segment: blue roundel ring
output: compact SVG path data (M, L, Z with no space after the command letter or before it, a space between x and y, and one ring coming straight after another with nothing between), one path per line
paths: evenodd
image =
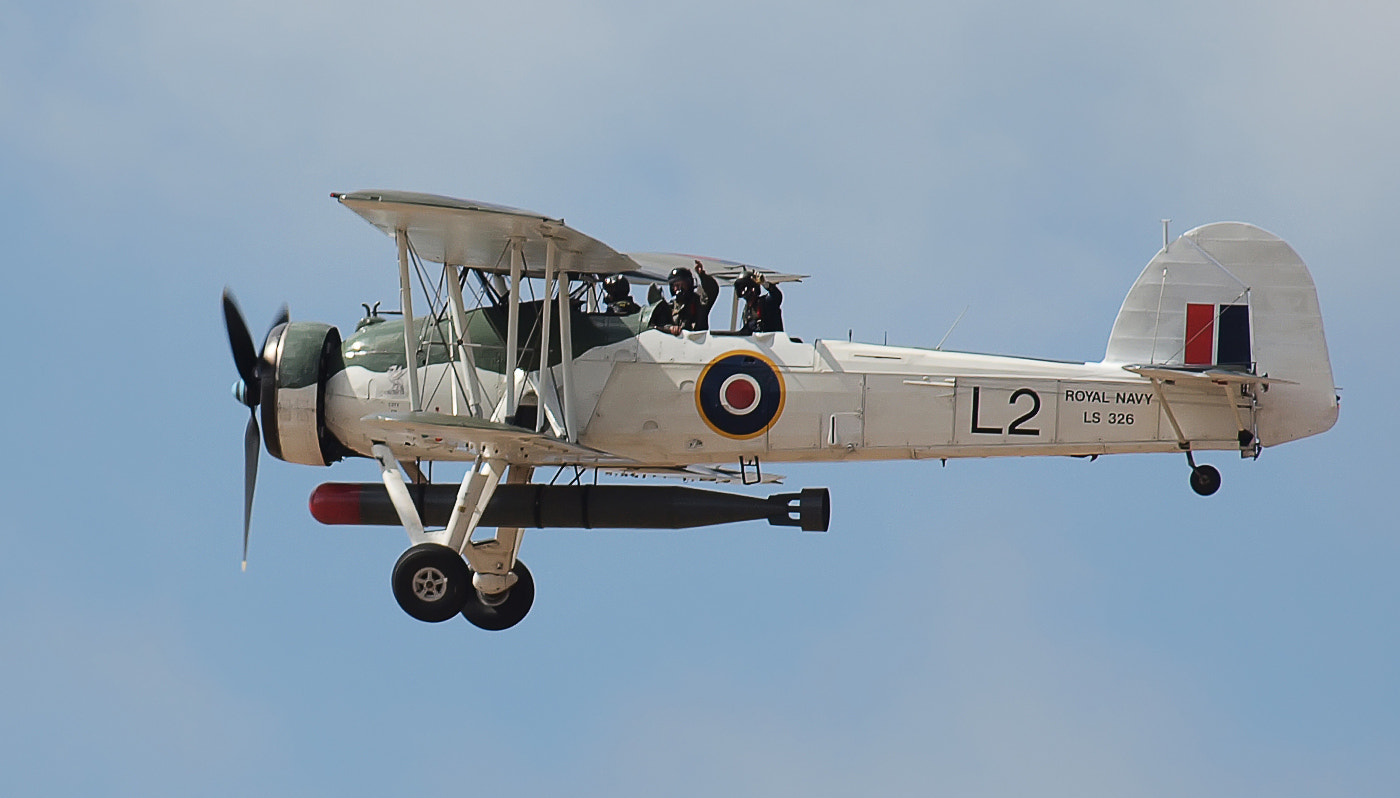
M697 383L696 400L698 412L709 427L720 435L735 439L749 439L764 434L780 417L785 401L784 384L779 371L769 359L756 353L744 352L725 355L710 362L702 371Z

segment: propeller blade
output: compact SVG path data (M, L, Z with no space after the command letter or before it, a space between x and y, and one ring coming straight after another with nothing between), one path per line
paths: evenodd
M223 293L222 298L224 317L235 364L240 376L247 387L249 396L255 397L259 396L257 368L259 355L253 344L247 325L230 291L226 288Z
M280 308L269 329L269 335L271 330L282 324L288 323L290 320L288 304L283 303Z
M245 478L243 548L242 569L246 572L251 512L257 475L260 441L260 431L255 414L251 414L245 432L244 440L245 458Z

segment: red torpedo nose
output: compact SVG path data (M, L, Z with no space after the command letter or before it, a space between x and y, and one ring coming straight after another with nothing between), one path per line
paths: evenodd
M310 514L320 523L330 525L362 525L361 498L364 486L350 483L325 483L318 486L312 493L309 500Z

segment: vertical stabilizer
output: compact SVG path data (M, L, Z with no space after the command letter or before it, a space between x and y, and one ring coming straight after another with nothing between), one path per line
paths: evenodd
M1262 229L1243 223L1212 223L1187 232L1153 257L1125 298L1110 335L1104 362L1127 364L1149 364L1183 368L1232 368L1297 384L1276 383L1258 398L1259 441L1271 445L1323 432L1336 423L1337 402L1315 285L1304 262L1285 241Z

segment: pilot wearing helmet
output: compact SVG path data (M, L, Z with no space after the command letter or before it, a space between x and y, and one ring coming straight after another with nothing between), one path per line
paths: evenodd
M630 283L624 275L614 274L606 278L603 283L605 299L605 312L609 315L623 316L630 315L640 312L641 308L632 298L630 294Z
M695 260L695 272L700 277L700 289L696 290L695 279L690 270L683 267L674 268L667 277L673 297L669 306L661 305L652 320L651 326L678 336L684 331L709 330L709 313L717 298L719 290L718 282L706 273L701 261Z
M777 286L764 280L762 274L746 270L734 282L735 293L745 301L740 332L746 335L758 332L774 332L784 330L781 312L782 293Z

